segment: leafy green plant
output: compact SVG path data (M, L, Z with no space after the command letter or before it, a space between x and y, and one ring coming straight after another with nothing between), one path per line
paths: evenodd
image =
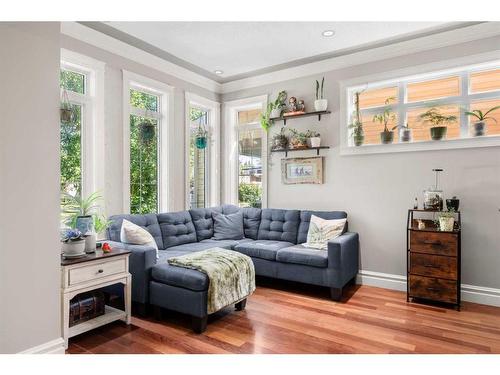
M489 114L496 110L500 109L500 106L496 106L483 113L481 110L475 110L469 111L465 110L465 114L469 116L474 117L479 121L481 122L490 119L494 121L497 123L496 119L493 117L487 115Z
M73 196L73 195L66 193L62 193L61 200L61 207L63 222L65 224L71 228L75 228L77 217L80 216L95 215L101 206L97 203L103 199L99 192L94 192L87 197L83 198L78 195Z
M320 137L320 133L317 132L312 130L307 130L305 134L307 138Z
M453 123L457 120L457 116L453 115L446 116L442 114L438 108L432 107L418 117L425 122L431 123L433 127L447 126L447 124Z
M348 125L348 129L351 129L351 135L357 145L362 145L364 137L363 127L360 114L360 110L359 105L360 95L362 91L354 93L354 101L355 109L351 116L352 122Z
M384 129L383 132L386 133L390 131L387 126L390 121L395 121L396 117L396 115L392 110L392 108L390 104L390 102L396 99L394 97L390 97L385 100L385 106L382 113L377 114L373 116L373 122L379 122L379 123L384 125ZM391 129L391 131L392 131L398 127L396 126Z
M321 82L321 86L320 84L318 81L317 79L316 81L316 100L319 100L324 98L324 77L323 77Z
M238 188L239 202L248 204L248 206L257 208L261 206L261 202L262 190L260 186L256 184L246 183L240 183Z
M291 146L296 148L299 147L307 147L307 139L309 138L307 132L300 132L296 129L290 128L289 130L291 134L291 137L290 142Z
M93 219L94 229L96 233L100 233L103 232L111 225L112 221L107 219L104 215L93 215Z
M284 91L280 91L277 97L274 101L267 104L266 111L260 114L260 123L262 128L267 132L272 126L275 122L270 118L271 112L275 109L280 109L280 116L286 107L286 103L285 102L287 97L287 93L283 90Z

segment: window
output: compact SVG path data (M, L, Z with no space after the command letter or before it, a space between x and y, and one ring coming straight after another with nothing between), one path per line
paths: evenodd
M134 214L158 213L167 210L168 175L167 130L168 119L167 110L170 101L171 88L161 83L124 71L124 106L125 110L124 119L124 184L125 188L124 201L124 210Z
M262 153L262 145L263 131L260 127L259 123L252 122L248 123L238 123L238 202L240 207L251 207L262 208L262 194L263 190L262 185L263 166Z
M61 191L80 196L87 196L95 191L100 191L104 196L103 173L103 162L97 155L102 155L104 146L103 131L103 85L104 67L103 63L83 55L78 54L62 49L61 54L62 59L60 73L61 101L68 100L72 111L71 121L60 121L60 183Z
M404 147L414 151L407 143L429 142L439 148L439 143L432 143L429 129L431 124L422 120L420 115L431 108L436 108L442 115L455 117L457 119L446 124L447 128L446 141L475 138L472 130L474 119L466 115L465 111L478 109L484 112L500 104L500 61L490 63L410 76L383 81L362 83L357 78L358 84L344 84L347 99L344 115L347 124L352 123L352 116L355 109L355 92L359 93L359 105L364 134L364 143L362 147L355 147L350 130L343 130L344 148L367 149L363 146L380 145L379 152L384 148L390 148L395 145L381 144L381 133L385 126L373 117L387 110L391 113L387 126L390 130L398 126L408 125L412 130L412 141L402 144L396 149L402 151ZM486 123L485 137L500 135L500 111L492 112ZM394 143L399 143L398 131L394 131Z

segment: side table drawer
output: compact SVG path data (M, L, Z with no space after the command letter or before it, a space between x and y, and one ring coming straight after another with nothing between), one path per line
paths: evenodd
M416 253L410 252L410 273L412 274L456 280L457 278L457 258L444 256Z
M69 286L70 286L84 282L94 280L116 274L129 271L126 268L126 258L116 260L110 261L103 263L93 264L85 265L87 266L71 269L69 271Z
M452 233L432 232L428 232L410 231L410 250L416 252L431 254L453 256L457 256L457 235Z
M451 303L457 303L457 281L439 279L435 278L411 275L409 277L410 284L409 289L409 293L411 297L421 298Z

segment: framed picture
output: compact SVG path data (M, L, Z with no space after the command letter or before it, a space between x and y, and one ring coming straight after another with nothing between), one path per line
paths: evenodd
M319 156L318 157L300 158L289 158L281 160L282 182L285 184L323 184L323 157Z

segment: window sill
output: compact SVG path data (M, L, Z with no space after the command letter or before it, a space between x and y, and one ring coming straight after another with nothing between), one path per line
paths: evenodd
M342 146L340 150L340 155L344 156L370 154L380 154L387 153L408 152L429 151L440 150L457 149L476 148L500 146L500 138L499 134L494 136L488 136L464 138L438 141L426 141L410 143L400 143L386 144L353 146Z

